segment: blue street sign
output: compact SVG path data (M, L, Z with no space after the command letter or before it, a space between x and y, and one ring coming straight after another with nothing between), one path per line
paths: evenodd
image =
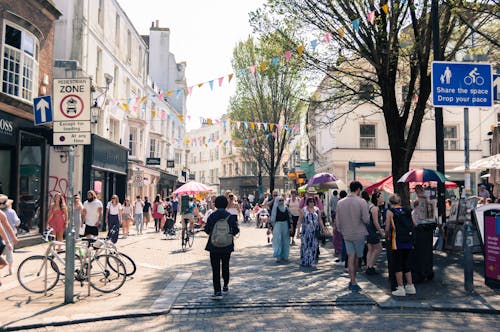
M492 69L491 64L455 62L444 62L434 61L432 64L432 98L434 106L469 107L491 107L493 103L492 78Z
M493 92L494 100L496 101L500 101L500 74L494 74L493 77Z
M34 98L33 102L34 122L35 125L40 125L53 122L52 105L50 96L41 96L43 97Z

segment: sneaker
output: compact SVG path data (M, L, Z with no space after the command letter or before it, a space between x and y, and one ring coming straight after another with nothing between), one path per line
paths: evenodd
M215 300L219 300L223 299L223 296L221 292L216 292L212 295L212 299Z
M360 292L362 290L360 286L357 284L353 284L349 283L349 287L347 288L353 292Z
M229 293L229 289L228 286L224 286L222 291L223 295L227 295Z
M404 287L402 286L398 286L396 290L394 291L392 291L392 295L397 296L403 297L406 296L406 292Z
M369 267L371 268L367 268L365 272L367 276L368 275L374 275L378 274L374 267Z
M414 285L412 284L410 285L406 285L404 289L405 289L406 294L410 295L414 295L416 294L416 290Z

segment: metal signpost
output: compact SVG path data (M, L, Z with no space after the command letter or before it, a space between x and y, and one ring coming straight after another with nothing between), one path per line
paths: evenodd
M464 181L465 183L465 196L469 197L471 193L471 183L469 165L469 107L491 107L493 104L493 81L492 68L491 64L481 63L449 62L435 61L432 64L432 98L434 106L460 107L464 107L464 143L465 165ZM464 224L463 240L464 256L464 286L467 292L472 292L473 286L472 235L471 222L469 218Z
M54 107L53 118L54 122L53 131L53 145L69 145L68 170L68 197L69 219L68 227L69 231L66 240L66 247L65 270L69 273L65 273L65 291L64 304L73 303L74 287L74 273L75 243L75 237L78 231L74 229L73 208L73 184L74 162L74 153L75 145L87 145L91 144L90 118L91 94L91 80L88 78L74 78L70 79L54 79L53 83L54 99Z
M353 171L353 179L355 182L356 178L356 168L363 167L372 167L376 166L375 162L361 162L349 161L348 166L349 170Z

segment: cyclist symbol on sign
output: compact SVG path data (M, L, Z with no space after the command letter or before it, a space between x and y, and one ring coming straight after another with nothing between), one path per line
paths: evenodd
M475 84L479 86L482 86L484 83L484 78L477 72L478 68L476 66L474 69L470 71L468 75L464 78L464 83L467 85Z
M66 112L68 115L72 113L75 114L77 114L77 107L78 101L73 98L70 98L66 103Z

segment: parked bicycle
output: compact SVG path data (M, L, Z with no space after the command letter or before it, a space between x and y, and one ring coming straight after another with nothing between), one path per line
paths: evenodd
M125 266L121 260L115 256L108 254L98 254L93 250L91 244L97 239L81 239L83 240L75 245L75 263L74 278L83 286L83 282L89 282L90 286L96 290L105 293L110 293L120 288L124 284L126 277L126 271ZM65 242L53 241L54 236L49 231L44 239L48 241L49 245L46 250L44 255L34 255L27 258L20 263L17 273L17 277L21 286L28 291L35 293L45 293L55 287L60 278L64 274L59 267L56 261L62 266L64 266L64 261L55 248L57 246L65 245Z

